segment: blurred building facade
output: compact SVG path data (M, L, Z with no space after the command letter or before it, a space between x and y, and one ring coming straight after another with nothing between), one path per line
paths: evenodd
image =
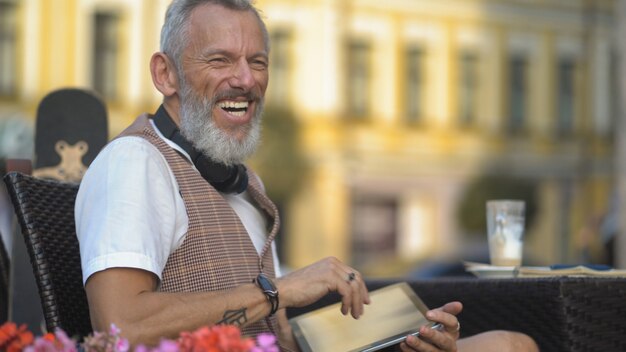
M310 167L302 177L305 181L283 205L286 217L282 247L286 264L297 268L327 255L335 255L373 273L392 274L396 263L400 266L434 256L462 252L467 231L459 220L458 207L473 180L500 175L537 182L537 217L528 231L529 251L541 263L578 261L596 235L580 230L607 211L614 188L615 66L614 0L386 0L258 0L272 38L271 66L267 105L291 110L299 125L297 147ZM118 133L142 111L154 111L161 99L152 85L148 68L149 57L158 47L158 34L168 0L0 0L0 122L14 115L32 123L38 101L51 90L68 86L92 88L106 98L112 136ZM485 217L484 203L474 209L475 217Z

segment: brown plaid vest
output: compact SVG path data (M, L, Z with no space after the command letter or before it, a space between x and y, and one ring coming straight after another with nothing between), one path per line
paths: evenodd
M169 146L157 135L149 121L149 114L143 114L136 119L134 123L121 133L120 136L138 136L144 138L157 147L164 156L177 180L189 220L188 230L181 246L170 255L163 272L160 290L164 292L190 292L227 290L242 284L251 283L261 271L270 277L275 277L271 244L279 228L279 218L277 208L264 194L255 174L249 171L249 181L248 192L257 204L268 216L271 227L261 255L258 254L248 234L238 216L225 200L192 166L191 162L177 151ZM255 336L262 332L278 333L275 316L258 321L243 328L242 333L248 336Z

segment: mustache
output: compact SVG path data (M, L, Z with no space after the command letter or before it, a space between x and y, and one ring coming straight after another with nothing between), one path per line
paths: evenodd
M223 91L216 94L215 95L212 100L214 102L224 99L229 99L233 100L237 98L243 97L249 101L258 101L262 98L260 95L252 91L243 92L243 91L235 89L228 89Z

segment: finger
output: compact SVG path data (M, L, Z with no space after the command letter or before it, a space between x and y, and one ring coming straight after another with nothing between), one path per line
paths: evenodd
M363 280L361 275L357 272L357 277L359 278L358 282L359 284L359 288L361 295L361 299L364 304L370 304L371 302L368 290L364 280Z
M437 331L446 333L456 339L459 337L460 325L460 324L456 318L456 317L452 316L451 315L452 319L445 319L445 322L441 321L443 319L433 319L433 321L441 323L441 327L438 329L432 329L432 327L428 328L432 330L437 330Z
M460 332L460 328L461 328L460 324L457 319L457 321L455 325L451 327L451 326L442 325L439 329L439 331L447 332L449 334L457 338Z
M343 275L343 278L348 286L347 292L345 294L350 296L350 304L346 306L342 306L342 312L345 316L349 311L354 319L358 319L362 315L363 311L363 305L361 299L361 295L358 289L359 285L360 276L357 271L351 268L346 266L342 266L340 270L340 276Z
M364 310L363 304L362 285L362 281L359 275L355 272L351 272L348 276L348 283L350 284L352 291L352 306L351 313L353 318L357 319L363 314Z
M347 275L343 273L338 273L335 276L337 291L341 296L342 305L341 306L341 311L343 315L347 315L350 312L353 302L352 290L351 285L346 279Z
M452 333L456 334L460 334L461 326L459 321L457 319L457 325L452 332Z
M427 313L426 317L430 320L441 324L440 328L437 330L447 332L452 335L457 336L460 330L460 324L456 316L450 315L446 313L442 314L437 314L435 313L431 314Z
M439 351L436 347L421 339L413 335L409 335L400 345L400 349L404 352L412 352L417 351L424 352L428 352Z
M356 280L356 273L354 272L349 272L347 276L347 280L350 284L351 282Z
M420 329L420 336L422 340L426 342L443 350L447 351L454 350L456 343L456 338L452 337L449 333L435 329L423 325Z
M458 320L456 316L450 313L448 313L442 309L435 309L427 312L426 317L431 321L441 323L447 331L456 331L458 324ZM452 310L456 312L456 309Z
M361 274L357 271L348 267L347 276L347 281L353 285L353 288L355 283L359 293L359 296L354 297L356 301L361 302L365 304L370 304L371 302L369 297L369 293Z
M440 309L447 313L454 315L457 315L462 312L463 306L461 302L451 302L446 304Z

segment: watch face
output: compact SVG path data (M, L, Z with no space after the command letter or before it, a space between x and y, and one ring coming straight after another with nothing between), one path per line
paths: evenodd
M263 274L259 274L257 278L257 281L259 285L264 292L269 293L276 294L276 288L272 281L266 276Z
M256 281L258 285L261 289L271 305L271 309L269 315L270 316L274 315L277 310L279 306L279 295L277 290L273 282L264 274L260 273L257 277Z

